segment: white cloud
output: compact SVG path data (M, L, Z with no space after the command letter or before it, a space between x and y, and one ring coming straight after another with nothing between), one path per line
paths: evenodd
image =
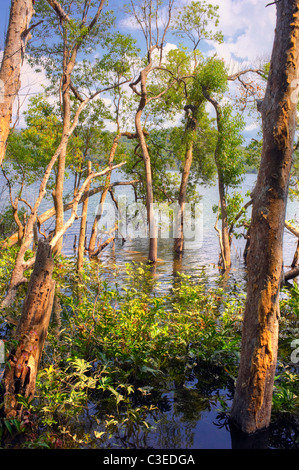
M248 124L245 129L245 132L249 132L256 131L259 129L259 125L255 122L251 122L253 123Z
M276 9L274 5L266 8L265 7L269 0L210 0L208 2L219 6L220 25L218 26L224 35L224 43L220 45L215 43L213 45L214 49L208 53L216 52L220 57L224 58L227 64L230 68L230 72L236 72L238 69L247 67L252 64L256 65L257 61L270 58L273 43L276 14ZM22 84L20 94L20 102L22 105L19 127L24 125L24 120L21 113L28 107L28 101L31 96L43 91L43 87L46 83L45 73L36 74L26 61L22 67L21 80ZM124 17L122 23L122 27L126 26L127 30L131 30L138 27L132 22L132 18ZM177 47L175 44L167 43L165 47L166 52ZM180 7L191 2L191 0L181 0Z
M21 69L21 73L20 77L21 83L21 87L19 93L18 99L15 100L13 110L13 124L16 119L19 111L19 119L17 127L25 127L24 112L27 108L31 97L43 92L45 87L49 84L46 78L45 72L41 70L42 71L36 74L35 69L30 66L26 60Z
M252 63L264 59L269 60L271 55L276 19L276 9L274 5L266 8L268 0L210 0L211 3L219 6L220 23L219 27L224 35L224 43L221 45L214 45L218 54L229 62L231 62L235 59Z

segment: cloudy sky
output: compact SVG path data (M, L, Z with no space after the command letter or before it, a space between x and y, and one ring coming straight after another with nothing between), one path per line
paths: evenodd
M220 45L214 43L214 48L219 56L225 59L227 64L231 67L231 71L241 66L258 64L260 61L269 60L271 53L273 41L276 16L276 9L274 5L266 7L270 0L209 0L210 4L219 5L220 23L219 27L224 35L224 43ZM32 72L28 66L24 64L22 75L22 81L21 100L24 100L23 110L26 106L26 102L29 96L41 91L44 78L42 74L37 75ZM125 2L118 0L109 0L109 6L117 13L118 27L120 31L130 33L134 36L138 37L138 33L132 21L126 20L122 10L122 7ZM5 33L8 24L9 14L10 0L0 0L1 5L0 26L0 47L3 48ZM188 4L191 0L181 0L178 5Z

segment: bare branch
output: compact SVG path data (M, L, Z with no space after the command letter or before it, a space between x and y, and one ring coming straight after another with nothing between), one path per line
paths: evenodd
M74 202L71 215L68 220L64 225L62 229L56 233L52 240L51 239L50 246L53 248L71 225L72 225L74 221L77 217L77 210L79 202L84 192L86 187L90 182L94 178L105 175L107 173L124 165L127 162L123 162L119 164L111 167L108 167L104 170L100 172L96 173L91 173L85 180L77 194L75 198L74 197Z
M62 23L62 20L69 22L70 20L70 18L69 17L60 4L57 0L47 0L48 3L54 10L59 17Z

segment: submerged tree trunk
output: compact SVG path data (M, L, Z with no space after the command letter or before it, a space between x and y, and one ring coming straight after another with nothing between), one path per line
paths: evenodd
M175 238L174 245L174 249L176 253L182 253L184 248L184 213L185 207L188 182L193 158L194 134L196 135L197 127L197 115L198 107L193 105L186 105L184 109L187 114L187 123L186 127L187 139L184 165L180 188L178 201L180 209L179 211L178 232L179 237Z
M35 265L30 281L26 298L24 302L22 314L16 331L15 338L17 342L17 346L11 351L5 371L3 380L4 390L4 415L8 418L14 417L21 418L22 414L22 406L18 404L17 395L21 395L30 401L34 398L36 378L50 319L53 303L55 288L55 281L51 280L54 266L51 249L48 243L44 241L40 241L38 247Z
M221 230L221 241L223 250L222 259L223 269L226 270L230 268L231 264L231 241L229 231L228 219L227 214L227 209L225 191L225 187L222 176L221 170L218 170L218 183L220 203L221 213L221 223L222 221Z
M142 150L144 163L145 167L146 187L146 199L147 215L149 235L149 247L148 260L152 263L156 263L157 259L158 242L157 233L157 228L155 219L154 214L154 200L153 193L152 174L150 157L145 139L140 120L140 115L137 113L136 125L137 133L139 137L140 145Z
M174 245L174 249L176 253L182 253L184 248L184 213L186 201L186 197L188 181L192 162L193 154L193 142L191 142L187 148L186 152L183 172L181 182L178 201L179 203L179 218L178 223L179 227L177 227L179 236L175 238Z
M31 36L29 26L33 12L33 0L12 0L10 12L10 16L3 57L0 72L0 163L1 166L5 155L6 147L12 119L12 111L14 102L21 86L20 77L21 68L24 58L26 45Z
M96 215L93 224L89 244L89 253L92 255L95 250L98 230L98 225L103 213L104 205L110 187L111 181L111 172L107 174L105 184L100 200L100 204ZM115 155L121 136L121 134L117 134L114 139L112 147L109 156L108 165L111 166L113 162Z
M141 89L141 97L138 109L135 118L136 131L142 152L145 169L146 189L146 198L147 218L149 234L149 248L148 261L155 264L157 260L157 251L158 247L157 230L156 222L154 216L154 209L153 205L154 201L153 190L152 175L151 162L144 132L142 127L141 118L146 105L147 99L146 83L148 71L150 70L151 64L150 64L140 73Z
M81 222L79 238L78 249L77 268L78 272L81 272L83 268L84 254L85 249L86 229L87 218L88 206L88 198L86 198L83 203L82 205L82 209ZM91 161L87 161L87 170L88 176L91 172ZM86 186L86 191L89 191L89 187L90 185Z
M296 128L296 116L298 92L295 88L298 84L299 44L298 30L299 26L299 0L281 0L276 2L277 12L277 24L266 93L261 109L263 122L263 146L261 163L253 199L252 223L250 229L250 249L248 255L248 279L247 298L244 317L240 366L232 409L231 419L242 431L249 434L270 426L272 396L278 345L279 295L282 275L283 257L283 237L290 172L292 161L294 136Z
M221 121L221 109L219 103L215 100L203 89L203 93L206 98L213 106L215 110L216 114L217 125L218 131L218 139L215 151L215 161L217 169L218 183L220 204L221 214L221 221L222 225L220 242L221 248L221 263L224 270L230 269L231 265L231 240L229 232L229 228L227 216L226 197L225 190L225 186L223 178L223 171L220 164L220 149L221 129L222 126Z

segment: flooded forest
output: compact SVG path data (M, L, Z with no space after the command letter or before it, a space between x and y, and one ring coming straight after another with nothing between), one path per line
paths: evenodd
M299 284L299 144L297 126L299 79L299 0L255 1L207 0L1 0L0 120L0 449L5 451L30 449L98 451L104 464L194 464L198 449L299 449Z

